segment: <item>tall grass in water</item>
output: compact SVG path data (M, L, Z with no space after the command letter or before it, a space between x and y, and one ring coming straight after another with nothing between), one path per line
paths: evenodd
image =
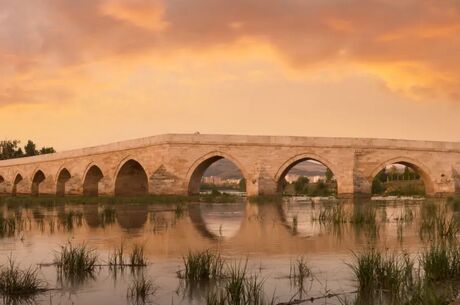
M129 263L131 267L142 267L147 265L148 261L144 254L144 247L143 245L135 244L133 247L131 252L129 256Z
M125 258L124 243L121 243L119 247L115 248L112 253L109 254L108 263L109 267L114 268L119 267L123 268L125 265Z
M294 283L298 286L303 286L304 279L308 277L312 274L310 267L308 265L305 257L301 257L290 263L290 273L289 278L294 281Z
M17 298L30 296L38 293L44 291L44 282L38 278L38 269L29 267L29 268L23 270L9 257L8 263L4 266L0 266L0 294L1 294L8 299L12 299L13 300Z
M426 279L432 281L438 281L460 279L460 247L457 245L443 243L441 244L435 244L431 246L422 253L420 259L420 265L424 273Z
M155 294L158 288L150 279L146 279L142 274L141 276L135 277L130 285L127 290L127 296L129 303L134 304L144 304L149 303L149 298Z
M431 202L426 202L421 205L421 220L419 232L419 237L423 240L446 241L444 240L453 241L456 239L456 235L460 232L460 224L454 215L450 215L449 211L447 210L447 206L442 205Z
M371 249L355 255L355 260L350 266L358 282L360 292L387 291L397 297L404 293L413 285L414 263L407 254L382 253L374 249Z
M328 206L320 210L319 215L313 220L317 220L319 223L324 224L337 224L346 223L348 220L348 218L343 206L339 205L335 205L331 206Z
M213 252L209 250L198 252L189 252L187 256L183 258L184 264L184 271L178 273L179 277L183 278L190 281L199 281L213 279L218 279L224 277L224 261L220 255L220 254Z
M75 246L69 242L66 244L61 246L61 250L55 257L54 261L60 271L68 276L85 274L86 273L92 273L95 268L97 260L97 255L94 250L87 247L87 245L83 244Z
M260 279L257 275L247 275L246 263L243 267L240 263L229 267L228 275L223 286L224 287L214 287L208 294L206 302L207 305L264 305L275 304L275 299L273 298L270 300L265 297L264 285L264 281Z

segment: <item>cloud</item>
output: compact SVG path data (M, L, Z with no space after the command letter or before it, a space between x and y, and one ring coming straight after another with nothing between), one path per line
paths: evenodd
M44 100L37 97L36 87L42 88L38 91L53 100L58 96L71 96L78 88L61 88L65 85L59 78L77 79L85 85L91 82L91 66L102 61L121 62L139 57L148 62L157 61L185 53L200 60L206 60L202 55L210 52L225 59L235 55L235 48L270 48L271 60L301 74L310 75L319 69L340 70L344 68L354 72L369 73L382 79L390 89L416 99L430 99L434 97L443 97L458 101L460 97L460 2L453 0L444 1L428 0L352 0L348 1L330 0L299 1L295 0L189 0L40 0L31 2L0 0L0 58L3 64L0 68L4 80L0 86L2 92L0 104L34 102ZM60 69L77 73L62 75ZM50 91L68 91L64 95ZM112 73L116 73L117 65L113 65ZM43 86L45 77L50 80Z

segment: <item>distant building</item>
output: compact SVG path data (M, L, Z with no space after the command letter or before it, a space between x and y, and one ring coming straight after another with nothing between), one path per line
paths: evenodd
M239 185L241 178L235 178L223 179L222 177L216 176L210 176L206 177L202 177L202 178L201 182L204 184L209 184L218 186L231 185Z

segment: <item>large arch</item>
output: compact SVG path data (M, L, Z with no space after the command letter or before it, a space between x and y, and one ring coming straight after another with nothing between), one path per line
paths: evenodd
M283 163L279 168L276 173L274 178L276 182L277 186L277 192L280 193L283 191L283 185L284 179L291 169L300 163L307 161L312 161L320 163L327 168L332 172L336 180L337 186L337 193L340 193L340 186L341 181L337 178L336 171L331 162L324 158L315 154L311 153L305 153L303 154L295 155Z
M83 194L86 196L98 196L99 192L99 184L102 179L104 176L100 168L96 165L91 165L86 172L85 177L84 175L83 190Z
M12 196L16 196L17 194L17 187L20 182L23 181L23 176L19 173L17 173L13 182L12 192Z
M244 168L236 159L229 155L225 153L218 151L214 151L203 156L196 160L189 169L186 178L188 194L192 195L200 193L201 180L206 169L212 164L217 161L221 159L226 159L230 161L240 170L242 175L246 182L246 184L250 182Z
M40 185L46 178L45 174L41 170L37 170L33 176L32 180L31 191L31 195L34 196L38 196L40 193Z
M411 158L405 157L397 157L385 161L381 163L373 169L368 179L369 185L372 185L373 180L377 175L377 174L388 166L395 164L400 164L410 168L418 174L421 178L425 187L426 195L430 196L435 194L435 188L431 173L429 169L421 162L417 160Z
M66 183L70 180L71 176L70 172L65 168L62 168L59 173L57 177L56 188L56 195L59 196L64 196L66 193Z
M146 172L141 164L137 161L133 159L129 159L122 164L116 174L115 179L115 188L114 192L116 196L140 196L148 194L148 177Z

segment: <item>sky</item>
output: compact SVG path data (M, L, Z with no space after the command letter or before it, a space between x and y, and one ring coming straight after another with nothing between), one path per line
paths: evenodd
M58 151L165 133L199 133L344 137L396 138L423 140L460 141L460 2L455 0L231 0L0 0L0 139L32 139L40 146L54 146Z

